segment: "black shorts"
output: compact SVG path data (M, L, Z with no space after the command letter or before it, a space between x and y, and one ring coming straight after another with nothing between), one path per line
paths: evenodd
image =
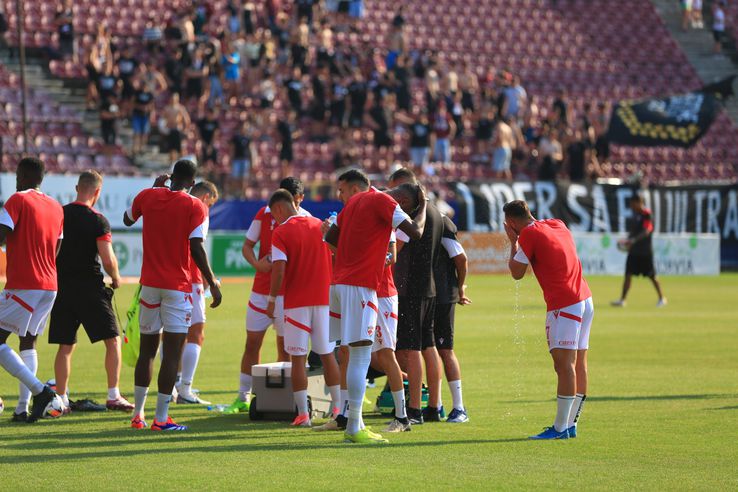
M398 301L398 320L397 341L396 350L411 350L418 351L435 346L434 333L435 298L426 298L403 296L399 296Z
M81 323L92 343L113 338L119 335L116 319L112 305L112 289L102 286L79 287L69 286L60 286L50 317L49 338L49 343L54 344L72 345L77 343L76 333Z
M284 161L291 162L294 158L293 150L291 145L288 146L282 145L280 149L279 160Z
M111 145L111 146L116 144L116 131L115 120L101 120L101 133L103 141L106 145Z
M181 152L182 142L182 134L179 130L173 129L175 130L170 130L166 138L165 152L170 152L172 151Z
M723 35L723 31L715 30L713 30L713 36L714 40L716 43L720 43L722 39Z
M639 276L640 275L650 277L656 276L652 254L644 255L638 255L628 254L626 262L626 274Z
M453 346L455 315L455 303L447 303L445 304L437 304L435 308L434 325L434 335L436 348L440 350L452 350Z

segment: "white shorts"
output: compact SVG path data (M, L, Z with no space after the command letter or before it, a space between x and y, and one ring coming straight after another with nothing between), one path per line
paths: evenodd
M557 348L561 349L580 350L588 350L590 332L593 319L594 311L592 298L590 297L585 300L558 310L548 311L546 318L546 332L549 351Z
M369 341L373 342L377 325L378 303L375 290L363 287L344 285L335 285L331 292L331 312L340 316L340 324L331 324L330 341L341 340L342 345L348 345L355 342L364 341ZM341 327L338 332L335 327Z
M206 311L205 290L203 284L192 284L192 302L193 300L192 318L191 323L192 325L204 323L206 322Z
M319 355L331 354L335 348L335 343L329 341L329 306L311 306L284 310L284 342L285 350L289 355L303 356L308 354L308 341L312 350Z
M260 332L264 331L273 324L278 336L284 336L284 311L283 306L284 300L284 296L277 296L275 302L274 319L270 318L266 313L268 302L268 296L252 292L248 305L246 320L246 327L247 331Z
M139 316L140 332L147 335L161 334L162 330L166 332L187 334L192 321L193 301L192 294L179 291L142 286L140 296L140 312Z
M14 333L20 337L27 336L38 336L43 334L46 322L54 303L56 296L56 291L40 290L27 290L5 289L0 295L0 329Z
M378 305L379 311L377 319L378 319L375 338L372 348L372 352L376 352L383 349L389 349L395 352L397 339L398 313L398 296L378 298Z

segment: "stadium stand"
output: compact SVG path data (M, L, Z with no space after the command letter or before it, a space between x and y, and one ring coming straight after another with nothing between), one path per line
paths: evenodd
M429 86L440 82L442 102L447 95L450 71L458 74L467 64L478 78L480 89L474 97L476 112L466 111L459 121L465 132L453 140L451 162L435 162L426 168L428 181L440 187L447 180L492 176L488 153L478 152L474 126L480 111L482 93L492 100L518 76L536 113L519 118L526 143L512 157L515 178L538 178L541 164L540 134L559 103L564 102L569 114L563 125L549 124L553 134L560 134L566 159L566 142L580 125L585 131L599 102L609 104L620 99L679 93L698 88L701 84L697 74L668 32L651 2L592 0L481 0L474 2L408 0L401 15L405 53L411 57L408 70L426 77L409 76L410 107L427 108L434 98L428 96ZM298 121L303 133L294 143L295 173L308 183L328 180L337 156L348 155L338 163L355 163L374 173L384 172L396 161L409 161L408 132L392 103L389 108L390 152L379 151L373 143L375 131L362 121L358 127L315 129L310 109L315 106L315 79L318 63L338 56L355 61L374 89L388 83L392 92L403 84L385 79L387 51L397 40L393 26L398 20L397 3L390 0L366 1L362 19L350 19L334 12L316 11L308 46L308 69L301 79L305 87L301 95L306 111ZM291 75L293 45L299 44L298 8L286 0L281 6L291 29L280 39L280 17L268 8L281 2L253 2L255 36L238 43L243 57L252 43L260 54L253 66L241 59L245 81L219 117L218 160L208 168L212 178L223 184L231 170L229 141L246 118L256 127L258 161L243 193L247 198L262 197L279 179L281 172L276 122L284 117L290 105L283 84ZM163 71L170 54L172 30L187 37L186 20L192 18L198 24L196 41L224 45L242 35L245 27L241 10L248 2L219 0L193 3L183 0L76 0L74 21L78 58L50 61L51 74L64 79L82 79L87 76L86 63L99 25L107 24L118 54L124 46L132 46L140 61L156 65ZM591 176L627 178L637 174L654 183L673 179L702 180L735 179L738 168L734 145L738 132L726 115L721 113L702 141L691 149L612 146L609 159L601 158ZM34 144L63 172L82 167L98 147L95 139L76 134L73 115L61 122L64 108L44 107L41 94L35 103L52 112L42 121L34 121ZM56 1L26 2L26 44L38 48L57 47L58 36L54 22ZM17 141L16 107L11 91L0 92L6 124L3 130L8 160ZM159 27L164 36L161 51L147 50L143 35L145 28ZM198 131L193 123L185 132L185 154L201 155ZM116 154L103 162L107 170L130 173L127 158ZM265 69L277 87L275 99L264 108ZM321 81L327 86L326 125L334 90L330 74ZM185 101L193 121L202 110L197 100ZM170 96L165 92L156 95L156 112L160 114ZM13 1L4 0L10 26L14 25ZM327 42L320 21L324 16L333 28ZM229 33L234 11L241 25L238 33ZM338 84L345 89L354 78L341 72ZM264 35L271 22L275 28L273 36ZM11 45L18 42L11 30L7 38ZM431 68L439 80L428 80ZM449 97L446 104L453 110L454 101Z

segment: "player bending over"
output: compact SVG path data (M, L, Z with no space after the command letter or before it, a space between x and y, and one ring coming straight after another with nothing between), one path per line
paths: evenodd
M205 288L202 275L193 258L190 256L190 273L192 281L192 297L193 305L191 326L188 331L186 342L182 353L181 370L176 386L178 404L210 404L210 402L204 401L192 392L192 385L199 360L203 343L206 317L205 312ZM194 185L190 191L191 195L203 202L208 211L218 199L218 191L216 186L208 181L203 181Z
M547 307L546 332L549 349L558 378L557 397L557 411L554 424L529 439L565 439L576 436L577 424L586 396L587 384L587 352L590 332L594 311L591 292L582 274L582 268L572 235L561 220L553 219L536 221L532 216L525 201L516 200L506 204L503 209L505 216L505 229L511 244L509 268L514 279L522 279L529 264L542 288Z
M56 256L61 245L63 234L63 211L60 204L39 191L45 172L44 163L38 159L27 157L19 162L16 173L17 192L9 197L0 213L0 244L7 244L7 282L0 296L0 364L7 372L20 381L18 405L11 420L34 422L40 418L47 406L55 397L55 392L35 378L38 362L35 346L36 337L42 333L56 296L57 286ZM7 345L7 338L14 332L20 339L20 356ZM33 404L29 415L27 406L33 393Z
M143 261L141 277L140 312L140 352L135 371L135 409L131 427L138 429L145 428L144 407L153 370L153 364L161 339L163 353L158 379L158 391L155 418L151 428L160 431L186 431L186 426L177 425L169 416L169 405L184 344L191 324L192 312L192 282L189 269L191 255L211 290L213 297L212 307L218 307L222 298L218 283L214 279L203 244L208 225L207 210L203 202L186 193L193 186L196 169L195 164L187 160L178 160L171 176L165 175L158 177L153 188L144 190L136 196L130 209L125 212L123 219L126 226L131 226L143 216ZM172 180L169 189L163 186L167 179Z
M284 340L283 293L281 289L275 303L275 315L273 319L268 316L266 311L271 282L271 241L273 231L278 225L271 213L270 207L266 206L260 209L255 216L246 234L242 250L243 256L256 271L246 313L246 341L241 363L239 383L239 394L232 404L222 412L226 414L233 414L248 411L250 395L252 390L251 367L260 363L260 352L267 327L273 325L277 335L277 347L278 361L289 361L289 356L284 349ZM304 186L298 178L286 177L280 183L280 189L285 189L291 193L299 215L311 215L306 211L300 205L304 197ZM253 249L257 243L259 244L258 259Z
M362 171L350 170L338 177L339 194L352 193L351 197L327 233L325 241L336 248L333 281L335 285L333 291L332 310L341 316L340 333L331 333L331 340L340 340L349 347L349 358L346 376L349 405L347 426L344 434L346 442L365 443L387 443L385 439L365 428L362 418L362 407L366 385L366 375L371 359L371 354L377 323L378 308L377 293L385 265L389 241L392 230L399 227L412 239L419 239L422 235L425 222L426 197L421 188L413 185L403 185L383 193L370 187L369 179ZM417 221L412 221L407 213L418 210Z
M293 392L298 414L291 425L310 427L311 421L308 409L306 362L309 340L312 350L320 356L324 371L325 381L331 396L331 411L337 411L340 397L340 376L337 362L334 355L335 343L329 341L329 290L332 271L332 253L324 241L321 229L322 221L312 217L300 216L289 191L280 189L272 195L269 204L273 218L281 225L274 230L272 238L272 277L267 309L267 314L274 317L277 294L284 284L284 332L285 350L291 355Z
M72 355L76 347L77 331L81 323L91 342L103 341L105 348L105 365L108 393L106 407L110 410L132 411L135 407L120 394L119 383L121 364L121 348L119 332L112 303L113 291L104 284L99 257L106 272L111 278L111 289L118 289L120 282L118 263L112 247L111 229L108 220L93 208L99 199L102 188L103 177L93 169L81 173L76 187L77 197L75 201L64 206L64 239L57 260L59 290L51 314L49 333L49 344L59 344L54 366L56 387L65 405L69 406L67 392L71 368Z

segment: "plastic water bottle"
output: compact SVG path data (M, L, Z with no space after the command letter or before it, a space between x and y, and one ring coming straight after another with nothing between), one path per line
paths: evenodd
M214 405L210 405L206 407L208 411L212 411L223 412L228 406L229 405L222 404L218 404Z
M212 296L209 285L205 290L204 293L204 298L207 299L211 298ZM216 280L220 283L221 282L221 278L217 278Z
M329 227L335 225L337 221L337 217L338 213L335 211L331 211L329 217L328 216ZM323 240L325 241L325 234ZM326 234L327 236L327 232L326 230Z

